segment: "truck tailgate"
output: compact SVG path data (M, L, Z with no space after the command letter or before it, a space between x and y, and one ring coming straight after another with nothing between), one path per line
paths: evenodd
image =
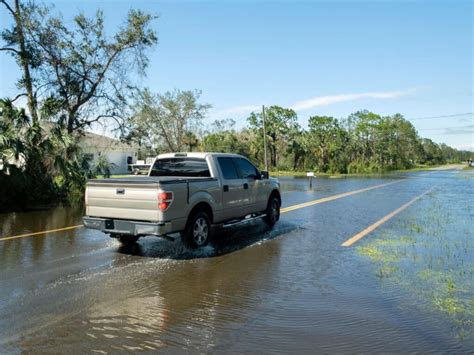
M122 219L140 220L149 221L160 221L161 213L158 208L158 195L159 183L150 181L146 182L142 180L132 181L123 180L124 181L113 181L105 182L91 181L87 184L86 195L86 215Z

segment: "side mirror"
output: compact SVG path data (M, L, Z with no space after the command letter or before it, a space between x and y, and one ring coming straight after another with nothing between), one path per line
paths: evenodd
M269 174L268 171L261 171L261 178L263 179L267 179L269 178Z

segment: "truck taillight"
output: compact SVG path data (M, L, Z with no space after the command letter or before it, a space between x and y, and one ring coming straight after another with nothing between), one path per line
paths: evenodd
M171 204L173 200L173 192L159 192L158 195L158 206L160 210L161 211L165 211Z

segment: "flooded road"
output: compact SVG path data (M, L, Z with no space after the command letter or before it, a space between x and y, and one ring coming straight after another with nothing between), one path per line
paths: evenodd
M126 248L99 232L82 228L5 240L9 237L81 224L83 207L61 207L22 213L0 214L0 352L67 352L162 351L303 352L413 352L472 353L474 349L474 244L473 236L474 208L472 195L474 180L474 170L446 170L398 174L366 178L316 178L310 190L306 179L281 178L283 205L281 219L271 231L260 221L218 232L214 244L199 251L187 250L180 241L172 242L152 237L141 238L136 246ZM344 242L392 213L411 200L428 191L411 205L400 211L349 247L341 246Z

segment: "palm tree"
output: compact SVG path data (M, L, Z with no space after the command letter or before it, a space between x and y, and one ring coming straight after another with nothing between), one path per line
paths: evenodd
M15 108L10 100L4 99L0 99L0 159L2 167L1 173L5 174L9 171L9 167L14 163L17 163L24 159L24 156L26 148L21 138L20 132L24 130L28 122L28 118L25 113L24 109L19 110Z

